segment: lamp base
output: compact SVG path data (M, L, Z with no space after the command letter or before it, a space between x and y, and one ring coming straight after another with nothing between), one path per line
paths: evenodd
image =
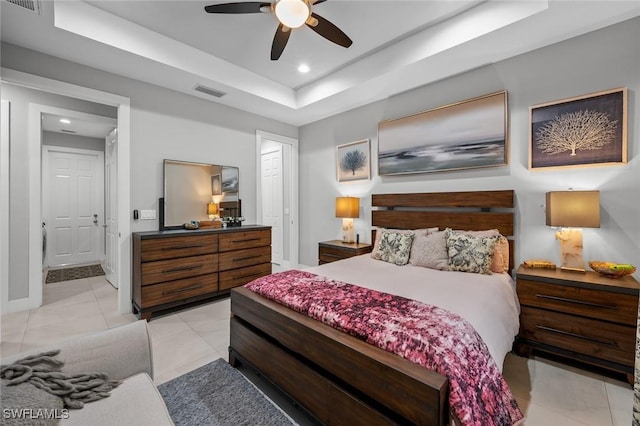
M559 240L561 256L561 267L560 269L564 271L585 273L585 263L583 257L583 236L582 229L576 228L564 228L557 232L556 233L556 239Z
M352 218L343 218L343 223L342 227L343 235L342 241L345 243L354 243L355 241L354 223Z

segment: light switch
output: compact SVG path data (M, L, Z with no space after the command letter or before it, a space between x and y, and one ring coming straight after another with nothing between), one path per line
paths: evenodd
M140 219L143 220L155 220L156 218L156 210L140 210Z

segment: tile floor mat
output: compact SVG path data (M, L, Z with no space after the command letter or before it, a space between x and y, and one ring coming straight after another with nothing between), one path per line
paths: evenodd
M52 270L48 270L45 283L55 283L57 282L73 280L91 277L105 275L105 273L100 264L94 264L96 265L91 265Z

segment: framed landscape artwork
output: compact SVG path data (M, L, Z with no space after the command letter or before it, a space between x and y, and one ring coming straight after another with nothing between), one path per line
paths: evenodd
M239 190L239 169L236 167L231 167L223 166L221 174L222 184L221 188L223 193L237 193Z
M212 195L215 196L220 195L222 194L221 181L221 176L220 174L216 174L211 176Z
M337 158L337 178L338 182L346 182L370 179L370 143L369 139L366 139L337 146L336 152Z
M530 118L529 169L553 169L563 167L576 167L623 164L627 162L627 88L619 88L537 105L530 107Z
M380 122L378 128L378 169L380 175L390 175L448 171L484 167L502 166L508 164L508 140L507 123L508 111L506 90L430 110L406 117Z

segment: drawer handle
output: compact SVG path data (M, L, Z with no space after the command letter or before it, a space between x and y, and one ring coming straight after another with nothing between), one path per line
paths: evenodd
M333 254L324 253L320 255L322 256L320 257L325 257L338 258L342 258L342 256L341 255L337 255Z
M578 334L549 327L538 325L536 327L541 330L577 338L613 347L618 347L617 342L613 341L599 339Z
M233 243L247 242L252 241L257 241L262 239L258 237L257 238L253 238L237 240L232 240Z
M194 244L190 245L177 246L165 247L161 249L163 250L177 250L195 248L200 248L206 246L203 244Z
M262 257L260 256L262 255L252 255L254 256L250 256L239 258L233 258L232 261L235 262L247 260L258 258Z
M591 307L605 309L616 310L619 308L615 305L611 305L601 304L591 302L583 301L555 296L536 294L536 297L543 299L545 299L562 302L572 303Z
M162 292L163 296L166 296L175 294L192 290L198 289L204 286L201 284L198 284L180 289L174 289Z
M233 279L235 281L249 278L262 276L262 274L260 273L255 273L246 275L238 276L234 276Z
M184 271L189 271L198 269L202 268L202 264L199 265L182 267L180 267L169 269L163 270L163 273L170 273Z

